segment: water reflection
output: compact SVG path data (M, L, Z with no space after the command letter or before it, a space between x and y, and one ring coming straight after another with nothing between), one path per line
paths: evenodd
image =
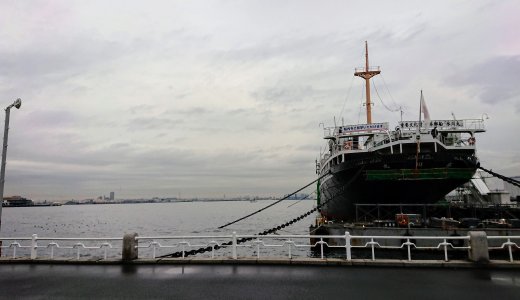
M511 272L505 273L507 272L494 272L494 273L490 275L490 278L493 283L498 285L502 285L520 287L520 276L517 271L516 273Z

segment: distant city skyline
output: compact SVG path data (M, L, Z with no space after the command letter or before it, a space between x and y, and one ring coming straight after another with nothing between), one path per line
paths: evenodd
M484 119L488 132L477 136L477 152L483 166L505 175L520 175L520 140L513 134L520 126L520 42L515 29L520 27L517 1L441 1L427 2L405 1L227 1L154 1L150 3L127 1L0 1L0 93L3 107L22 97L23 107L11 115L4 195L18 195L35 200L53 199L58 200L95 198L113 191L117 199L180 196L187 198L285 195L316 179L314 162L324 147L322 125L364 123L363 81L353 76L354 68L364 65L364 42L368 41L371 65L381 66L382 74L373 80L373 122L389 122L392 129L402 117L411 121L418 118L419 96L422 89L432 119L469 118Z

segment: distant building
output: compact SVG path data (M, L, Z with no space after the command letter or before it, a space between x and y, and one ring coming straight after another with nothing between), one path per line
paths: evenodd
M110 192L110 196L109 200L115 200L115 193L114 192Z
M3 200L3 206L8 207L14 207L19 206L17 207L29 206L33 206L34 204L32 200L24 198L20 196L13 196L9 197L4 197Z

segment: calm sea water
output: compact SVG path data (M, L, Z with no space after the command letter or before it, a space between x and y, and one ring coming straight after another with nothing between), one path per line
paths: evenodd
M218 227L255 211L274 202L272 201L259 201L255 202L241 201L229 201L162 203L85 205L71 205L44 207L3 208L0 237L29 237L33 234L43 237L122 237L126 233L136 232L140 236L191 235L230 235L234 230L239 234L255 234L286 222L312 209L315 202L310 200L300 201L284 201L256 215L223 229L218 229ZM308 234L308 227L314 220L312 215L301 221L279 231L278 234ZM307 255L308 250L302 250L299 255ZM169 253L167 251L161 251L157 255ZM9 255L7 250L1 255Z

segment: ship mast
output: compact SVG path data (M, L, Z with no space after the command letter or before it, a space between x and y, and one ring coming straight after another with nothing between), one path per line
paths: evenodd
M370 78L381 73L379 67L369 67L368 52L368 45L366 40L365 42L365 68L356 68L354 75L365 79L366 93L366 102L367 124L372 124L371 110L370 87Z

